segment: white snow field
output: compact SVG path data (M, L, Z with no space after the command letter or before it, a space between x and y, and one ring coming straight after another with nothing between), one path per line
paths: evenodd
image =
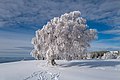
M22 61L6 63L1 63L0 66L0 80L120 80L120 60L115 60L110 59L112 60L81 60L65 61L66 60L55 61L59 64L58 66L54 66L48 65L47 66L46 61L40 60Z

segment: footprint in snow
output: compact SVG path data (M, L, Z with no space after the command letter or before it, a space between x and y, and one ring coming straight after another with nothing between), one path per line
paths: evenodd
M31 74L31 75L23 79L24 80L59 80L59 73L53 73L46 71L38 71Z

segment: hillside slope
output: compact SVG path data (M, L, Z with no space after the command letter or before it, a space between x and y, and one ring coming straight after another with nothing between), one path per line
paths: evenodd
M67 61L61 60L56 62L60 65L53 67L55 66L46 65L46 61L41 61L43 60L38 61L36 60L32 60L30 61L21 61L17 62L5 63L0 64L0 80L120 80L120 60L79 60Z

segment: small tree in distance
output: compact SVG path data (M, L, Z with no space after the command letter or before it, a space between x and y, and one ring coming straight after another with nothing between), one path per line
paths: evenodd
M47 59L48 63L51 63L52 65L56 65L55 59L57 54L58 55L60 56L64 59L70 59L68 58L74 59L76 56L80 57L86 53L87 48L91 46L90 45L89 42L95 39L96 39L96 37L97 31L94 29L88 29L88 26L86 24L86 20L83 18L79 16L81 16L79 11L72 11L74 12L66 13L64 14L59 17L55 17L49 22L45 25L43 27L40 31L40 29L36 31L36 36L32 39L32 43L34 46L34 50L32 50L32 56L36 58L37 58L38 54L39 54L40 57L45 57Z

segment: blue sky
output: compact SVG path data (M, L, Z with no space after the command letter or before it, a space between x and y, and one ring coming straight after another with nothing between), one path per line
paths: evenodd
M93 28L97 29L98 33L98 39L92 42L91 43L91 48L88 50L120 50L120 0L0 0L0 56L25 56L30 56L29 54L32 49L31 40L33 36L34 38L35 32L36 30L42 28L42 26L46 24L47 22L48 21L54 17L60 16L62 14L73 11L77 10L81 11L82 18L83 17L87 19L87 26L88 24L89 28Z

